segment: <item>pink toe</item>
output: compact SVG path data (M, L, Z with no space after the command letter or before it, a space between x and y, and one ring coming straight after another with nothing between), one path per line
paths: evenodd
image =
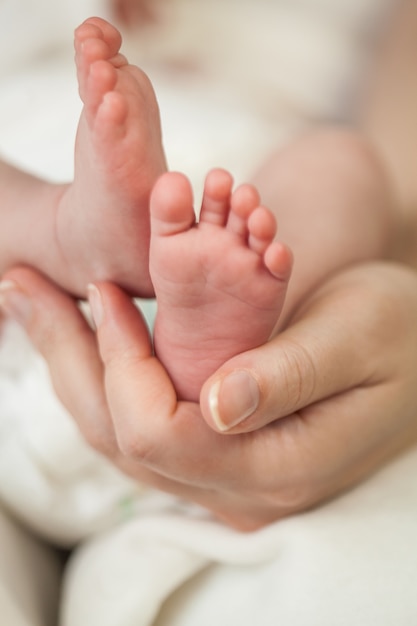
M248 225L249 235L248 244L250 248L258 254L263 255L265 251L274 238L276 231L276 222L275 218L271 212L263 206L259 206L251 213L248 219Z
M189 229L195 223L195 215L193 207L193 196L191 186L188 180L183 174L175 172L169 172L162 175L157 181L152 191L150 204L151 218L151 226L152 236L170 236Z
M249 217L255 208L259 203L260 199L257 190L252 185L244 184L237 188L234 192L231 199L231 209L227 224L227 229L241 237L246 238L248 234L248 221Z
M286 282L290 278L293 262L293 256L291 250L284 244L275 240L267 248L264 254L264 263L268 270L277 278Z
M230 201L233 182L232 176L225 170L220 169L216 169L209 172L205 181L204 190L200 214L200 223L203 225L208 223L220 226L225 226L230 207Z

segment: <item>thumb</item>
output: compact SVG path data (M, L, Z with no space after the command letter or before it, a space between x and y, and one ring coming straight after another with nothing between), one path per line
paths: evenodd
M203 386L200 399L203 416L210 426L220 432L242 433L258 429L275 420L292 414L313 403L352 388L364 382L372 384L372 374L380 367L371 338L376 336L376 327L383 327L384 321L375 293L368 296L373 299L367 302L366 291L353 297L351 285L345 285L339 289L324 291L304 309L301 316L283 332L261 347L234 357L220 368Z

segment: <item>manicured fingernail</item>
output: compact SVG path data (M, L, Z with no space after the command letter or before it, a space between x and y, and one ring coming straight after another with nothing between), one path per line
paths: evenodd
M209 393L209 406L212 418L218 430L224 432L239 424L256 410L259 404L260 394L258 385L254 378L246 371L243 370L234 372L225 378L216 382L212 387Z
M98 329L102 322L103 318L103 308L101 295L99 291L95 285L89 283L88 288L88 298L94 323L97 329Z
M10 280L6 280L1 282L0 283L0 307L6 315L12 318L23 326L26 326L32 314L33 308L30 298L25 294L15 282Z

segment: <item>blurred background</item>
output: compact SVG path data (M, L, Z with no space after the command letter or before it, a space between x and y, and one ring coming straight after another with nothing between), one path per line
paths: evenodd
M238 182L247 177L265 153L284 142L306 125L324 120L348 120L354 113L356 97L368 68L369 54L380 26L389 14L390 0L38 0L37 0L0 0L0 155L51 180L65 180L72 176L73 143L81 104L78 97L72 46L74 28L89 15L100 15L116 23L124 37L123 50L132 62L141 65L153 81L160 104L166 150L170 167L188 173L198 194L206 171L215 165L229 168Z

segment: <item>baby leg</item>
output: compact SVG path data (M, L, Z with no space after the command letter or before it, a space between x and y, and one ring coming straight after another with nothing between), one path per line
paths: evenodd
M82 24L75 32L76 63L80 95L84 104L78 129L75 153L75 175L73 184L67 188L57 208L57 237L66 267L64 273L70 275L69 280L59 281L81 292L89 281L100 279L114 280L130 291L143 296L153 295L153 290L149 275L149 194L156 180L167 168L162 144L159 110L153 89L147 76L138 68L129 64L120 52L121 38L117 30L102 19L92 17Z
M279 323L285 325L285 321L297 308L305 297L331 274L351 264L390 256L399 228L392 190L386 173L375 151L366 139L354 131L342 128L328 127L303 133L273 155L261 166L253 180L263 199L276 216L280 226L280 235L291 248L296 261L283 312Z

